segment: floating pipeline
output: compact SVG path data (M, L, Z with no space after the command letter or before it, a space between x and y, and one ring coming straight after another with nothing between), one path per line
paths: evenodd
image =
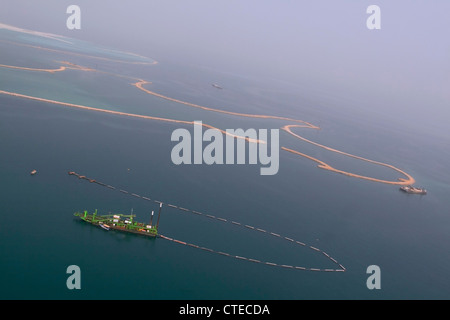
M190 213L208 218L223 223L227 223L253 231L263 233L276 238L281 239L298 246L309 249L320 254L334 264L337 268L324 268L324 269L290 265L284 264L280 264L268 261L263 261L255 259L231 254L215 250L180 240L157 233L158 222L156 226L155 236L168 241L182 245L221 255L240 260L271 266L299 270L321 272L345 272L346 268L340 263L323 250L285 236L259 228L238 222L234 221L182 207L156 200L133 193L84 176L70 170L68 174L101 186L148 201L152 201L160 205L160 210L163 204L180 211ZM109 227L111 227L110 224L105 221ZM124 231L119 229L115 230Z

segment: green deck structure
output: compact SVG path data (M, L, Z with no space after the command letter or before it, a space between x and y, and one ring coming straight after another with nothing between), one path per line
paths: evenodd
M128 232L153 237L157 237L158 235L157 228L158 230L158 222L156 226L152 226L151 221L149 225L144 223L134 221L134 217L137 216L132 214L128 215L119 214L99 215L97 213L97 209L93 214L89 214L88 211L80 212L75 212L73 215L78 217L82 220L91 224L101 227L106 230L115 230L124 232ZM153 211L152 216L153 218Z

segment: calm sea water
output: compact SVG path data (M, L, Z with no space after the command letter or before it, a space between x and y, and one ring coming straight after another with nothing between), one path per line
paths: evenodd
M320 169L311 161L280 151L280 170L276 176L259 176L259 165L194 165L176 166L171 161L171 134L177 125L79 110L0 95L0 257L0 299L448 299L450 295L449 267L450 185L448 140L425 135L411 140L411 130L385 122L348 113L337 115L299 101L290 88L270 87L264 81L206 70L160 65L150 67L149 71L122 65L97 62L97 68L108 68L109 72L134 74L153 82L152 89L167 95L209 106L240 112L271 114L299 118L321 125L321 131L297 131L307 138L361 156L395 165L412 174L430 193L424 197L402 194L397 187L350 178ZM257 264L214 254L160 239L151 239L105 231L76 220L72 213L79 210L128 213L132 208L138 220L147 221L156 205L68 176L70 170L150 198L261 228L313 245L328 253L346 267L346 273L307 272ZM74 71L48 75L15 70L0 69L0 89L98 107L185 120L199 120L223 128L278 128L288 123L280 121L241 119L205 112L141 94L126 79ZM276 263L322 268L335 268L334 263L311 251L253 231L164 207L159 232L170 237L233 254ZM280 132L280 144L317 157L349 171L393 179L399 177L394 172L325 152ZM378 265L381 270L381 290L369 290L366 286L368 265ZM68 290L66 268L74 264L81 268L81 290ZM37 63L41 59L51 65L56 53L30 51ZM10 50L2 64L21 64L14 57L15 46L5 46ZM76 63L93 63L80 57L69 57ZM219 81L225 90L216 90L209 84ZM29 176L32 169L38 169L38 175Z

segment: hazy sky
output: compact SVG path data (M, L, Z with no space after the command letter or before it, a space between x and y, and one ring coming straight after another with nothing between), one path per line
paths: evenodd
M1 0L0 22L24 28L65 35L147 55L159 61L186 61L218 70L279 79L329 92L361 104L361 108L369 108L382 113L389 112L400 118L403 112L427 126L433 126L444 132L450 132L450 94L450 0L405 1L401 0L366 1L362 0L291 0L132 0L126 1L82 0ZM81 30L67 30L66 25L66 7L75 3L81 7ZM366 27L367 7L373 3L381 8L381 30L370 30Z

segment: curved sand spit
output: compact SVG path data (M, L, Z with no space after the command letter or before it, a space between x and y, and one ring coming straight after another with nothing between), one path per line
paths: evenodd
M34 45L4 40L0 40L0 42L26 47L42 50L70 55L86 57L88 58L112 62L139 65L155 65L159 63L156 60L152 59L152 62L140 61L132 61L116 59L98 56L75 52L64 50L59 49L55 49ZM143 57L134 53L126 52L122 52L124 53L136 56L137 57ZM108 51L114 51L113 49Z
M303 157L307 158L316 162L319 168L342 174L351 177L382 183L396 185L411 185L415 183L415 179L412 176L400 169L388 164L368 159L341 151L320 144L312 141L292 132L291 128L295 127L300 128L320 129L320 128L306 121L284 117L241 113L234 112L211 108L180 100L157 93L144 88L144 84L148 84L151 82L139 79L133 86L144 92L153 96L192 107L207 111L243 117L281 120L302 123L301 125L297 124L285 125L281 129L299 139L329 151L337 153L363 161L388 168L398 172L407 178L399 178L395 181L379 179L361 175L337 169L318 159L294 150L282 146L281 149ZM18 93L0 90L0 94L3 94L33 100L76 108L118 115L175 123L180 123L192 126L195 122L135 114L97 108L31 96ZM50 73L63 71L70 69L84 71L96 71L96 70L73 64L69 62L64 61L60 63L67 64L57 69L42 69L12 66L0 64L0 67L18 69L29 71L51 72ZM210 125L201 123L203 127L220 130L224 134L243 139L253 143L265 143L265 141L251 139L247 137L236 136L226 132L225 130L219 129Z
M65 106L75 108L87 110L112 114L116 115L133 117L138 118L153 120L191 125L197 125L197 123L193 121L188 121L165 118L150 116L129 113L97 108L76 104L64 102L48 99L31 96L8 91L0 90L0 94L10 95L15 97L28 99L42 102ZM232 134L220 129L204 123L200 124L205 128L216 129L225 134L239 139L243 139L249 142L256 143L265 143L265 141L252 139L250 138Z
M327 150L360 160L368 162L374 164L392 169L406 176L408 179L400 178L399 177L398 181L394 181L378 179L356 174L336 169L332 167L324 162L320 160L291 149L283 147L280 147L284 150L307 158L319 163L318 167L324 169L343 174L349 176L362 179L378 182L389 184L400 185L411 185L415 183L415 179L410 175L402 170L391 165L384 163L368 159L358 156L334 149L309 140L292 132L291 129L293 127L299 127L296 125L287 125L281 128L281 129L287 132L297 138L314 145Z

